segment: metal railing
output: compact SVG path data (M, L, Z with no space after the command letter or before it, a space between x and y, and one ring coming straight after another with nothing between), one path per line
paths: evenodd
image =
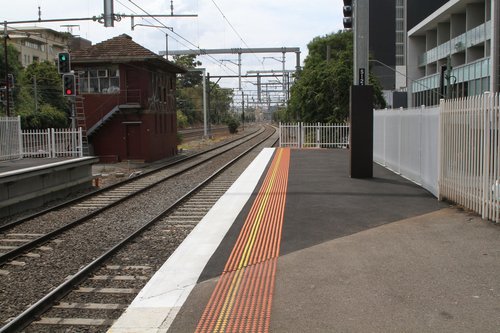
M21 124L20 117L18 116L16 117L0 117L0 161L16 159L22 158L22 147L21 128Z
M408 110L377 110L374 114L374 161L419 184L441 199L447 199L478 213L485 219L500 222L500 94L485 93L483 95L451 100L442 100L439 107L431 109L420 108Z
M439 187L440 198L449 199L481 214L482 218L500 222L500 165L499 161L500 153L500 94L487 93L481 96L452 100L442 101L441 105L440 122L441 143Z
M36 158L74 157L83 157L82 142L82 129L57 129L49 128L51 129L35 130L27 130L22 132L23 157Z
M488 21L464 33L429 50L420 56L419 57L418 62L419 66L424 66L434 62L440 59L443 59L450 55L458 52L462 52L467 48L483 43L491 38L491 30L492 22Z
M311 123L280 123L280 147L305 148L349 148L349 124L343 123L333 124Z

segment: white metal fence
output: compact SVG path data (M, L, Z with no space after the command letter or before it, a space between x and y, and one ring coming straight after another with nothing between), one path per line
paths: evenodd
M430 109L421 108L408 110L377 110L374 114L374 160L419 184L441 199L447 199L479 213L485 218L500 223L500 94L487 94L480 96L443 101L439 107Z
M6 160L17 159L22 158L22 151L21 126L20 117L0 117L0 161Z
M0 117L0 161L4 161L23 158L43 158L66 157L83 157L82 144L82 129L57 129L27 130L21 131L20 117Z
M82 144L82 129L54 129L35 130L22 131L23 152L23 157L47 157L51 158L58 157L83 157Z
M432 108L420 108L405 110L401 109L391 110L378 110L374 112L374 146L373 151L374 161L419 184L437 197L438 193L439 131L439 107Z
M305 148L348 148L349 144L349 124L333 124L311 123L280 123L279 131L280 137L280 147Z
M441 105L441 163L439 184L440 188L440 197L451 200L479 213L485 219L490 219L500 223L500 170L499 159L500 139L499 135L500 127L500 94L487 94L466 99L443 101Z

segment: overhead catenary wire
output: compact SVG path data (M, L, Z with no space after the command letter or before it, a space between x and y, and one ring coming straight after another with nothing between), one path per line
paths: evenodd
M168 28L164 23L159 20L133 1L129 0L130 4L131 3L162 26L163 28L168 29ZM186 38L174 31L168 30L183 40L196 49L200 50L200 48ZM220 64L220 61L215 58L216 57L210 56L216 64ZM225 65L224 65L228 70L234 73L236 73L236 72ZM192 48L178 41L181 44L191 50L192 50ZM151 22L146 21L149 23Z
M154 20L164 28L167 29L169 28L162 22L155 17L133 1L134 0L129 0L130 4L131 3L145 14L152 18ZM226 69L231 72L235 74L239 74L238 73L216 58L211 55L207 55L209 59L209 60L218 65L221 65ZM170 31L177 36L189 44L196 49L201 51L201 48L196 45L181 35L174 31L168 30ZM194 50L189 46L187 46L181 42L177 41L181 44L190 50ZM249 84L253 84L253 83L249 81L245 81L245 83ZM131 11L131 9L125 6L127 8ZM118 2L123 5L119 0ZM151 22L145 21L147 22L151 24ZM157 28L160 29L161 31L161 28Z
M171 38L188 49L193 50L192 48L171 35L173 34L187 43L196 49L201 50L199 47L178 33L172 30L154 16L132 0L128 1L145 14L158 23L161 27L156 26L150 21L144 18L143 20L160 31L164 33L168 33L170 38ZM227 73L228 71L232 73L237 74L237 72L229 67L221 61L212 56L207 55L209 61L222 67L221 69ZM125 8L129 10L133 13L137 15L141 15L131 8L121 1L117 0L117 2ZM254 85L254 82L249 81L245 79L244 83ZM163 30L168 28L168 32Z
M251 49L251 47L247 44L243 38L238 32L232 24L228 19L219 6L215 1L216 0L212 0L212 2L220 13L224 19L228 24L234 32L238 37L243 44L249 49ZM263 65L261 60L258 58L256 54L252 52L252 53L257 60L258 61Z

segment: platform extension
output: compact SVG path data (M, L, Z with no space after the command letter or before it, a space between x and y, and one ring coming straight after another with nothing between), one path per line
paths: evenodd
M265 149L205 217L155 275L109 332L404 332L496 332L500 326L500 234L500 228L440 202L425 190L381 167L374 165L374 179L351 179L348 175L348 152L344 150L311 150Z
M53 200L64 197L72 192L84 189L92 186L92 164L96 163L98 159L94 157L83 157L81 158L30 158L5 161L0 161L0 218L41 206Z

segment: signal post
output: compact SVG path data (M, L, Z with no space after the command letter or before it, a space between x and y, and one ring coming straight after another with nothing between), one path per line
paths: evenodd
M75 107L76 87L76 79L74 74L71 70L71 63L70 54L67 52L59 52L58 55L58 71L62 76L63 87L62 88L63 92L63 96L68 97L71 104L71 116L72 128L75 129L76 127Z

